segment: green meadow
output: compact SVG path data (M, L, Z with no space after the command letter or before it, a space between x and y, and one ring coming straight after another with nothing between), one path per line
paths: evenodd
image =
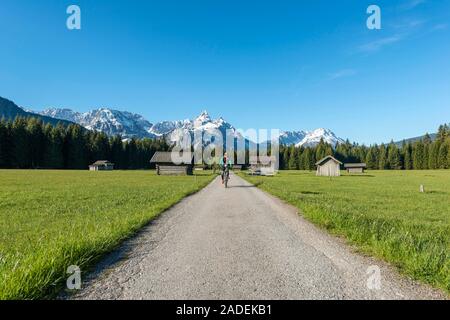
M110 172L62 171L0 170L0 299L28 299L52 297L61 289L67 277L66 270L71 265L78 265L82 271L88 268L103 255L116 247L120 242L129 237L163 211L187 196L201 189L215 177L207 172L196 176L172 177L157 176L152 171L118 171Z
M300 171L283 171L275 177L258 177L242 176L262 189L284 200L300 209L301 214L311 221L337 235L343 236L363 252L379 257L398 267L402 273L450 292L450 170L428 171L371 171L363 175L344 175L336 178L316 177L314 172ZM425 193L419 193L421 183L425 188Z

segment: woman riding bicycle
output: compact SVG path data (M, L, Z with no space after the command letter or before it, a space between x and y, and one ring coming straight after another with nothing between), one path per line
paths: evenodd
M229 169L231 168L232 164L232 159L229 158L227 153L226 152L222 158L221 158L219 163L222 169L221 177L222 179L222 184L224 184L225 176L226 175L228 175L227 179L228 177L229 179Z

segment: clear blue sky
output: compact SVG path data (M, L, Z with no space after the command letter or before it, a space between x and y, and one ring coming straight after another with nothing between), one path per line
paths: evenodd
M214 117L222 116L238 128L314 129L318 127L330 128L342 137L363 143L386 142L434 131L439 124L450 121L450 0L365 1L361 0L262 1L206 0L173 1L51 0L2 0L0 6L0 95L11 99L22 106L38 110L48 107L68 107L78 111L85 111L104 106L143 114L150 122L191 118L206 108ZM71 4L80 5L82 12L82 31L69 31L66 27L66 7ZM366 28L366 10L369 4L378 4L382 10L382 30L372 32Z

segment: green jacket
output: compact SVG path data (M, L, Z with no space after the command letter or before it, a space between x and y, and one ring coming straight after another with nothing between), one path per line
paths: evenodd
M230 168L232 168L230 167L234 164L233 163L232 159L228 158L227 161L227 167ZM224 165L223 157L221 157L219 163L219 164L222 168L226 167Z

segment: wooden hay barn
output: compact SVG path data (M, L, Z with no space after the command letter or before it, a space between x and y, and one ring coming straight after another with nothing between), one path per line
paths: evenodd
M250 164L250 174L257 175L259 175L272 176L276 174L276 162L277 160L275 156L250 156L249 160Z
M89 166L89 170L92 171L112 171L114 168L114 164L106 160L99 160Z
M346 169L348 173L355 173L360 174L364 173L364 172L367 167L365 163L347 163L349 164L344 164L344 168Z
M336 159L332 156L327 156L316 163L317 169L316 175L319 176L340 176L340 167L343 163Z
M150 162L156 165L156 171L158 175L193 175L193 166L192 162L193 156L190 157L190 162L184 162L180 164L174 163L172 159L172 152L156 152L153 156Z

